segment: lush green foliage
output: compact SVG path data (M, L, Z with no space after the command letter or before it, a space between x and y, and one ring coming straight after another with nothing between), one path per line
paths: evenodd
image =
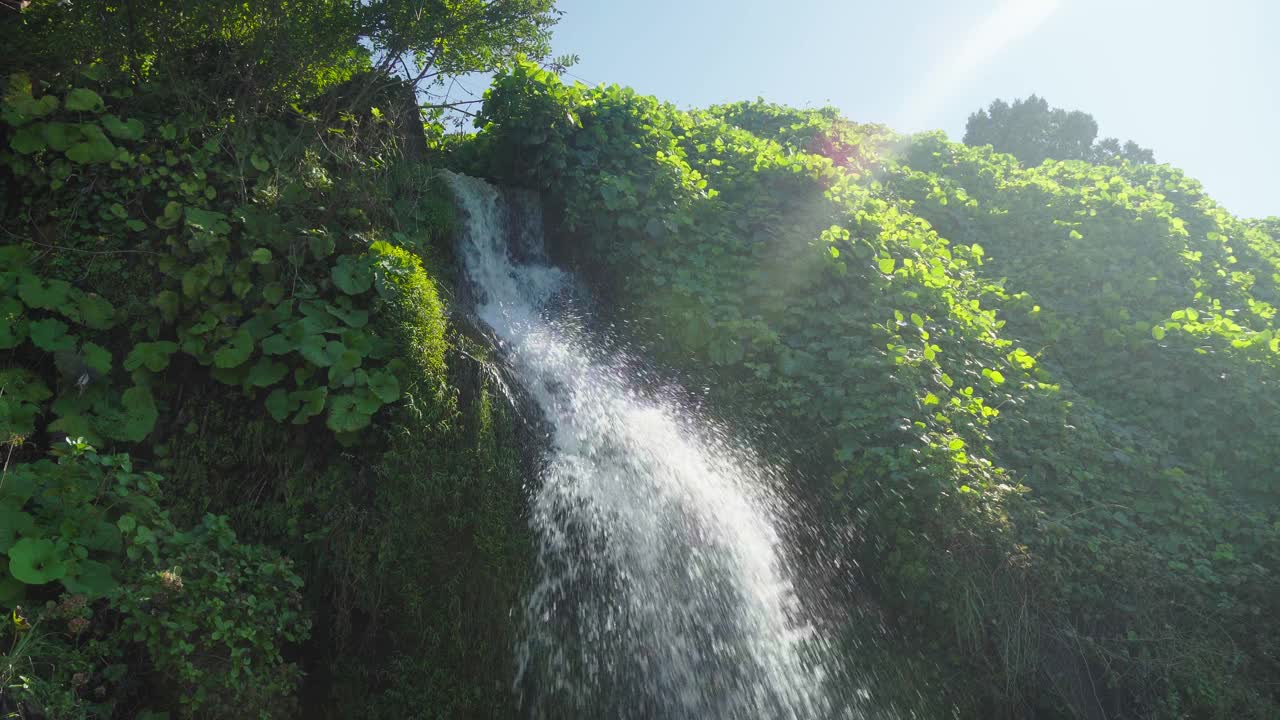
M1003 454L1045 498L1061 538L1041 551L1062 561L1067 598L1099 652L1137 660L1131 671L1163 713L1185 712L1199 716L1266 715L1275 701L1261 679L1276 673L1275 654L1280 638L1257 627L1257 618L1274 611L1274 554L1280 538L1274 482L1277 406L1269 396L1280 369L1280 342L1276 342L1274 245L1204 197L1197 184L1166 166L1111 168L1060 162L1023 172L1007 158L926 137L916 142L890 184L944 234L962 239L982 236L992 258L983 269L1019 297L1009 311L1011 330L1034 345L1073 397L1069 437L1049 443L1051 425L1026 412L1024 424L1006 428ZM1131 602L1132 597L1166 597L1160 605ZM1124 641L1107 641L1106 632L1124 633Z
M23 58L23 66L36 74L98 63L111 70L125 71L134 81L145 81L185 91L184 107L227 103L241 112L281 108L318 92L321 88L369 66L367 51L357 46L358 4L327 0L303 3L242 3L219 0L207 2L119 3L99 2L73 7L51 0L35 0L10 20L5 32L6 44Z
M428 139L442 136L438 118L451 102L437 94L451 73L491 69L520 52L543 57L555 15L549 0L74 4L36 0L0 31L15 64L0 105L0 603L7 611L0 711L63 717L469 717L510 715L511 610L528 567L520 482L526 438L504 403L482 345L449 319L451 202L431 176ZM1032 100L977 113L965 140L1019 156L849 122L831 110L799 111L754 101L687 113L622 88L567 86L530 63L498 75L475 138L458 144L454 163L545 193L560 257L582 268L663 362L711 391L711 405L778 459L790 459L825 536L847 538L837 576L822 579L833 598L856 587L912 646L909 670L930 716L1269 717L1277 710L1280 514L1272 478L1280 453L1275 385L1280 367L1280 223L1233 219L1188 179L1130 143L1097 141L1093 119ZM871 679L884 702L910 705L883 673ZM866 641L867 617L841 618L850 644Z
M1017 99L1010 105L1002 100L993 101L988 109L980 109L968 118L964 140L966 144L976 146L991 145L999 152L1012 154L1029 167L1038 165L1047 159L1080 160L1103 164L1118 164L1123 161L1139 164L1155 163L1153 151L1139 146L1131 140L1122 144L1115 138L1096 139L1098 128L1096 121L1088 113L1051 108L1045 99L1032 95L1025 100Z
M145 273L135 266L131 279L154 288L147 307L131 312L137 342L117 359L101 345L71 334L62 320L27 317L24 311L58 310L93 329L109 330L115 313L111 303L59 280L46 282L36 274L6 273L9 345L27 338L38 350L66 353L75 380L84 365L91 380L67 384L53 411L59 416L50 429L91 439L143 440L155 424L157 412L149 387L178 354L210 368L215 378L260 398L275 419L300 423L323 412L329 428L341 437L365 427L378 408L399 398L398 364L390 356L389 342L369 326L369 318L394 290L398 262L379 257L378 247L351 235L369 226L369 219L349 212L333 227L312 227L304 216L314 198L345 191L313 152L289 144L280 125L254 137L197 139L192 128L168 124L148 130L138 118L118 122L130 132L107 139L111 125L101 95L87 88L70 88L58 112L37 116L26 111L59 105L54 94L35 99L25 76L13 76L5 120L17 127L4 156L24 197L16 216L37 234L36 242L73 252L118 253L158 258ZM114 368L135 377L135 386L113 398L109 383L93 383L92 376L105 376ZM101 188L87 203L81 199L87 183ZM89 159L75 151L96 144ZM343 144L339 133L329 147Z
M569 86L531 65L498 76L482 114L483 132L460 154L473 168L505 181L541 188L557 211L561 254L588 270L663 360L710 388L713 406L747 429L763 424L760 443L792 458L829 525L857 531L846 552L859 568L855 579L874 590L879 605L943 667L963 667L980 683L940 673L937 689L966 713L1226 717L1274 714L1277 634L1258 624L1276 610L1275 555L1280 534L1274 488L1277 352L1273 329L1274 241L1225 214L1176 171L1156 166L1101 167L1073 161L1024 171L1014 158L928 136L910 139L843 121L829 111L796 111L756 102L686 113L622 88Z
M0 543L8 554L9 576L5 581L5 601L11 606L25 601L27 588L58 582L66 592L84 595L90 599L104 598L119 587L115 577L125 571L124 561L139 559L145 551L154 558L158 550L153 529L163 518L156 501L159 477L152 474L133 474L128 456L99 456L81 442L71 445L70 452L57 463L47 460L18 465L5 478L3 510L5 533Z
M7 664L6 688L18 681L30 692L28 710L44 710L58 717L95 717L124 712L143 703L162 701L188 715L245 713L244 707L261 708L260 716L271 716L296 688L299 672L280 655L283 643L305 639L309 624L301 613L300 579L274 550L239 543L224 517L209 515L192 531L180 533L161 506L161 477L152 472L134 473L129 455L102 456L81 441L67 444L57 459L18 464L5 473L1 508L8 570L0 585L14 621L5 631L14 640ZM129 672L140 652L155 674L145 679Z
M538 58L549 53L549 29L557 19L550 0L374 0L370 2L316 0L300 3L248 3L231 0L183 0L164 2L89 3L72 7L56 0L34 0L2 32L10 51L34 72L95 63L127 73L132 80L170 89L170 97L185 108L219 106L241 116L283 109L315 97L321 90L363 73L357 106L398 76L422 92L436 88L458 74L488 71L519 53Z
M300 675L295 665L283 661L281 647L306 639L310 623L301 615L301 579L293 573L289 562L273 551L239 544L225 517L209 515L193 532L174 536L161 550L160 570L141 576L115 606L124 617L119 634L144 646L157 674L157 686L147 694L171 706L176 705L183 715L212 716L250 715L273 717L290 710ZM125 535L145 529L139 526L126 529Z
M450 232L452 206L426 161L439 124L424 126L414 94L453 73L487 68L516 52L545 53L553 14L547 1L407 3L403 2L276 4L229 3L29 4L0 34L20 63L4 81L0 118L0 481L5 562L0 600L13 615L0 710L60 717L500 716L508 712L512 605L523 579L528 550L521 524L520 438L473 346L447 321L449 254L438 250Z

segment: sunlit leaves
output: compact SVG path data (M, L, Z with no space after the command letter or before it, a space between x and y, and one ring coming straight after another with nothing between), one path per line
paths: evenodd
M183 216L184 208L182 204L176 201L170 201L165 204L162 214L155 221L156 226L163 229L168 229L176 226Z
M482 138L494 174L515 185L543 188L574 238L569 260L609 287L635 332L650 340L662 359L705 381L710 405L728 417L777 428L808 474L829 479L819 500L868 540L858 550L890 588L904 618L944 635L959 617L943 587L988 586L990 570L1014 559L1044 592L1036 603L1070 614L1092 606L1112 620L1129 617L1119 603L1083 602L1104 587L1137 587L1119 564L1150 555L1153 541L1184 548L1174 532L1164 536L1127 513L1126 522L1079 507L1125 505L1169 483L1161 468L1187 466L1189 456L1163 444L1164 426L1182 426L1193 436L1209 437L1203 423L1149 414L1117 423L1115 411L1240 381L1222 373L1226 353L1267 348L1273 339L1243 320L1270 312L1245 292L1214 308L1208 290L1228 282L1243 287L1269 275L1245 272L1236 240L1218 250L1224 274L1193 270L1213 256L1213 248L1184 248L1198 226L1170 217L1168 198L1180 191L1157 175L1140 182L1113 168L1096 171L1082 163L1023 170L1014 159L928 137L894 150L894 158L857 156L848 130L818 113L749 103L716 113L682 113L620 89L565 87L526 68L499 77L485 110ZM806 163L828 148L847 167L877 166L866 177L829 176ZM1204 355L1219 363L1198 376L1150 378L1152 371ZM1071 538L1105 533L1116 544L1095 554L1079 553ZM999 590L981 596L987 608L1012 608ZM698 172L716 195L692 192ZM1167 577L1143 565L1144 578ZM1123 672L1152 670L1133 662Z
M218 211L208 210L198 207L186 206L185 211L185 218L188 227L197 232L218 235L224 235L230 232L230 227L227 214ZM170 214L168 207L166 207L166 217Z

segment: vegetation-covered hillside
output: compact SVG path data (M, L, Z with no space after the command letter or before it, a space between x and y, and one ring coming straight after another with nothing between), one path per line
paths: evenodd
M853 529L839 552L859 570L841 581L869 589L893 628L924 649L932 716L951 706L963 716L1118 717L1270 717L1280 712L1273 680L1279 674L1276 564L1280 527L1275 487L1280 339L1275 327L1276 239L1216 207L1193 182L1168 166L1055 162L1024 169L1014 158L929 135L909 138L843 120L833 111L801 111L755 102L687 113L620 87L569 86L533 66L521 65L495 80L469 153L479 169L503 181L539 187L559 214L559 252L592 277L665 363L710 389L710 404L792 463L825 527ZM867 618L850 616L851 639Z
M21 718L298 717L511 717L516 605L531 567L524 490L537 449L496 381L496 356L457 302L453 203L435 173L446 166L542 192L555 257L596 287L599 316L621 317L654 363L692 387L708 387L707 407L786 471L813 527L794 543L823 631L841 639L850 673L888 713L926 717L1236 718L1280 716L1280 516L1275 469L1280 461L1280 221L1235 219L1178 171L1108 146L1087 157L1119 164L1034 159L848 121L832 110L796 110L754 101L688 112L617 86L570 86L520 55L543 59L556 15L550 0L78 3L40 1L0 9L5 61L0 129L0 712ZM501 69L481 109L442 97L453 74ZM478 109L478 134L446 139L443 116Z
M0 132L0 548L3 555L0 708L8 717L461 717L510 714L511 615L527 565L519 430L495 392L486 349L453 311L452 201L437 184L425 127L440 136L438 105L419 113L414 91L432 92L438 73L489 68L518 51L541 52L552 16L549 2L444 3L424 17L412 3L237 3L31 3L18 12L4 6L0 40L6 50Z

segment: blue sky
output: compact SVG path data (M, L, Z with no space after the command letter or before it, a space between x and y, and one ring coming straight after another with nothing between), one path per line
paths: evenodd
M835 105L854 121L883 122L900 131L942 129L958 141L969 113L998 97L1008 99L1037 93L1056 106L1093 113L1102 135L1134 140L1203 182L1210 194L1236 214L1249 217L1280 214L1280 0L880 0L559 0L565 14L555 31L554 54L577 53L582 61L569 72L591 84L616 82L689 108L758 97L795 106Z

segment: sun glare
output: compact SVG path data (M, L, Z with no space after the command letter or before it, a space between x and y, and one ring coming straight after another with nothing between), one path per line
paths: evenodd
M968 82L972 81L980 70L1014 43L1036 31L1062 6L1062 0L1003 0L992 12L958 35L964 39L939 57L928 78L908 100L900 117L905 129L919 130L930 129L935 123L931 117L947 100Z

